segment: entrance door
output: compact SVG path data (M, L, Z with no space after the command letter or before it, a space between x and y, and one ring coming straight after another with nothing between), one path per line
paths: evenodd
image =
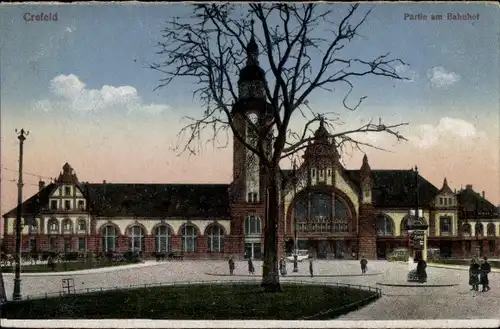
M439 253L440 251L440 256L447 258L451 257L452 249L452 242L450 241L441 241L440 244L440 248Z
M66 253L70 251L71 251L71 239L69 237L65 237L64 240L64 252Z
M319 242L318 240L317 257L319 259L326 259L328 255L329 251L329 241L325 240L320 240Z
M377 242L377 258L380 259L386 259L387 257L387 251L388 247L386 243L381 241L379 242Z
M246 259L250 258L255 259L261 259L262 255L261 254L261 249L260 242L245 242L244 247L244 258Z
M344 258L345 248L345 244L343 240L336 240L334 244L335 246L335 258L340 258L338 259Z

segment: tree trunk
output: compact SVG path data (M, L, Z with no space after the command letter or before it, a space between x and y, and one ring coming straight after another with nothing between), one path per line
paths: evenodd
M261 286L264 287L267 292L277 292L281 291L278 269L278 231L279 209L280 204L279 201L278 170L274 169L275 170L269 170L269 174L266 175L268 184L266 194L266 212L264 234L264 250L263 273Z

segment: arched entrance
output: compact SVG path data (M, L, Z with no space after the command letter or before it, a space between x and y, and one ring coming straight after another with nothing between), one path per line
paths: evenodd
M288 223L287 227L291 227L290 234L291 239L297 237L297 245L299 250L307 249L311 255L319 259L345 258L349 255L356 242L356 234L355 212L353 204L346 195L330 186L315 186L299 193L290 206L287 215Z

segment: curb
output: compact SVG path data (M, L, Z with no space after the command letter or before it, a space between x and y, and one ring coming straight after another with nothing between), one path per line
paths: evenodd
M455 265L449 264L451 265L446 264L428 263L427 265L428 267L441 268L451 269L458 270L468 271L470 269L466 266L460 265ZM500 269L492 268L490 273L500 273Z
M371 273L369 274L351 274L329 275L315 275L312 277L316 278L341 277L358 277L371 276L380 275L383 273ZM234 275L216 273L204 272L205 275L226 277L252 277L261 278L260 274L253 275L245 274L232 274ZM296 278L298 277L303 278L309 278L312 276L308 275L296 275L292 274L290 275L280 276L280 278Z
M138 268L145 268L159 265L164 263L159 262L157 263L153 263L145 264L147 263L137 264L132 264L112 266L83 270L68 271L56 272L21 272L21 277L54 276L64 276L81 275L102 273L111 272L122 270ZM14 276L16 273L2 273L3 277L10 276Z
M458 286L458 284L400 284L382 283L376 283L376 285L392 287L413 287L418 288L437 287L447 287Z

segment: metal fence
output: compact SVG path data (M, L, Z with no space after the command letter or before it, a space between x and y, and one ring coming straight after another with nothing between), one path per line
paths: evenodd
M66 291L61 291L53 293L47 293L39 295L26 295L23 300L43 299L57 297L81 295L82 294L100 294L105 292L135 289L145 288L164 287L168 286L181 287L197 284L214 285L226 285L230 284L234 285L249 284L259 284L261 280L255 279L251 280L205 280L187 281L165 282L150 283L146 284L123 286L76 289L72 289L69 293ZM335 282L317 282L298 280L285 280L280 283L283 284L293 284L310 285L334 287L341 287L350 288L373 292L367 299L379 298L382 294L381 288L362 285L358 285ZM333 310L329 310L326 312L330 312Z

